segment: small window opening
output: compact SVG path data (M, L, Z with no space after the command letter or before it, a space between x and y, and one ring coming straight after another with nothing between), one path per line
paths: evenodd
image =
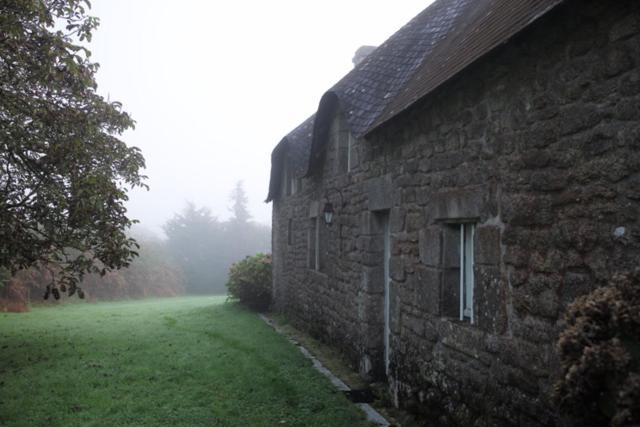
M318 271L320 270L320 217L315 217L310 220L310 225L308 231L308 264L309 268Z
M339 115L334 124L334 128L332 133L335 140L337 167L338 173L345 173L351 171L355 164L354 157L355 143L356 141L351 132L344 118Z
M283 165L282 174L282 194L286 196L290 196L292 191L292 189L289 168L288 163L285 158L285 160Z
M475 225L471 223L447 224L444 230L443 263L444 270L442 296L442 308L444 316L457 317L461 320L474 323L473 297L474 289L474 243Z
M460 224L460 257L461 261L460 276L460 320L468 320L474 324L473 307L474 277L474 240L475 228L474 224L463 224Z
M355 142L353 137L351 133L347 131L347 171L351 171L353 167L353 154L352 152L354 148Z

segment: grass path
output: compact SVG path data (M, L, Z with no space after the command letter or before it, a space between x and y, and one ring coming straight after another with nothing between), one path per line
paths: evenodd
M181 298L95 304L76 304L59 307L35 308L32 312L23 314L0 313L0 426L354 426L367 425L359 411L331 386L292 345L264 324L254 315L224 301L221 297L187 297Z

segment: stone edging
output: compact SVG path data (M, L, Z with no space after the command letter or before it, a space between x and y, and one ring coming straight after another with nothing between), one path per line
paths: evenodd
M259 314L260 318L277 332L286 338L299 349L304 356L312 361L313 367L322 374L327 377L336 388L342 392L351 391L351 388L329 370L303 346L298 342L293 340L286 335L273 321L263 314ZM377 411L370 405L366 403L355 403L366 415L369 421L380 427L391 427L391 424Z

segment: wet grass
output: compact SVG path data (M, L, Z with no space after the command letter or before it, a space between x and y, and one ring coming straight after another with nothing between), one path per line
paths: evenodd
M330 385L291 344L272 330L253 314L224 301L223 297L198 297L35 308L32 312L21 314L0 313L0 425L13 426L333 426L367 426L361 413Z
M415 415L405 410L394 407L391 397L388 391L388 384L380 382L371 384L364 381L354 370L342 353L335 348L323 343L297 328L287 320L284 316L276 314L269 314L270 318L285 335L304 346L326 367L352 389L371 389L377 399L369 404L379 412L393 425L405 427L417 427L431 424L430 419L420 419Z

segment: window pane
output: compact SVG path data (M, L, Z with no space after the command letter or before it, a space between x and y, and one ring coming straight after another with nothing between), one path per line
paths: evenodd
M441 296L441 311L444 316L454 318L459 318L461 314L460 308L461 292L460 280L461 272L460 266L461 246L461 228L460 224L446 224L443 228L443 265L444 269L443 274L443 284Z
M350 171L352 168L352 160L353 162L352 156L353 142L353 138L350 132L348 132L347 135L347 171Z
M473 299L474 277L473 265L474 261L473 246L474 228L474 224L464 224L464 270L463 274L464 286L464 317L471 319L473 322Z
M311 269L316 269L316 260L317 262L316 253L316 218L312 218L310 221L308 231L308 267Z
M319 271L321 267L320 254L320 218L316 216L315 221L315 251L314 249L315 255L315 269Z

